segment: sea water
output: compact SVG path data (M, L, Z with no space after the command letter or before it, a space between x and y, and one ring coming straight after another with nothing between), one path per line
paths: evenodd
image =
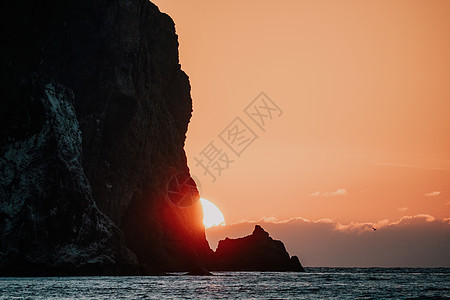
M179 274L173 274L169 276L63 277L16 278L0 278L0 299L167 299L186 298L197 299L202 298L213 299L374 299L450 299L450 268L307 268L305 273L251 272L214 272L214 276L190 276Z

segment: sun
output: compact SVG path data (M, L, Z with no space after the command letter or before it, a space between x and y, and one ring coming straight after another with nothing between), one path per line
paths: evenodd
M220 210L214 204L207 200L201 197L200 201L202 205L203 209L204 216L203 221L205 228L209 228L214 226L225 225L225 222L224 217Z

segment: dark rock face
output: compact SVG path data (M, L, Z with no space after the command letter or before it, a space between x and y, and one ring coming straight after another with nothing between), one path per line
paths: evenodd
M121 231L104 215L98 210L92 198L90 187L81 165L81 134L72 104L74 94L69 90L43 76L35 75L21 85L20 98L23 106L16 111L11 111L11 118L25 118L28 122L15 124L8 129L22 133L9 136L9 143L3 144L4 155L0 160L1 193L2 201L0 206L1 222L1 241L2 251L0 259L3 272L16 275L35 274L52 274L56 271L62 273L93 273L92 267L100 268L102 273L134 272L137 268L137 258L126 248ZM16 125L26 125L19 129L12 127Z
M155 271L187 271L210 263L212 253L205 238L200 203L187 207L177 207L167 200L167 184L176 173L189 173L183 146L192 108L189 80L178 63L178 44L172 20L147 0L55 1L20 0L2 3L3 19L8 25L1 51L2 75L0 113L1 128L0 145L0 269L4 275L19 265L24 274L39 267L50 273L54 270L90 270L94 273L120 273L115 267L123 265L124 272Z
M256 225L252 235L236 239L227 239L219 241L218 247L215 253L216 270L241 271L305 271L296 256L290 257L282 242L271 238L267 232L258 225Z

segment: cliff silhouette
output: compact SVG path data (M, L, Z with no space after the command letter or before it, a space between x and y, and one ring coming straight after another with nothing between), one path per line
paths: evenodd
M278 240L273 240L265 230L259 225L255 225L253 233L248 236L236 239L227 238L223 240L219 241L218 248L216 249L214 259L216 264L215 269L219 270L240 271L293 271L302 272L305 271L297 256L290 257L283 243Z
M0 275L81 275L156 274L169 271L188 271L215 267L214 252L209 248L202 223L202 212L195 187L182 190L189 206L173 202L167 195L171 180L178 176L190 177L183 145L192 111L189 77L181 70L178 57L178 43L172 19L147 0L55 1L22 0L3 3L4 22L8 25L1 50L2 72L0 114L1 125L0 150Z

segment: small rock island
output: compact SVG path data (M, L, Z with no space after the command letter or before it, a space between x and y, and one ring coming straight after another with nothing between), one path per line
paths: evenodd
M218 247L215 253L216 270L233 271L294 271L301 272L305 271L297 256L290 257L284 246L283 242L271 238L268 233L259 225L255 225L254 231L251 235L240 238L234 239L227 238L224 240L219 241Z

